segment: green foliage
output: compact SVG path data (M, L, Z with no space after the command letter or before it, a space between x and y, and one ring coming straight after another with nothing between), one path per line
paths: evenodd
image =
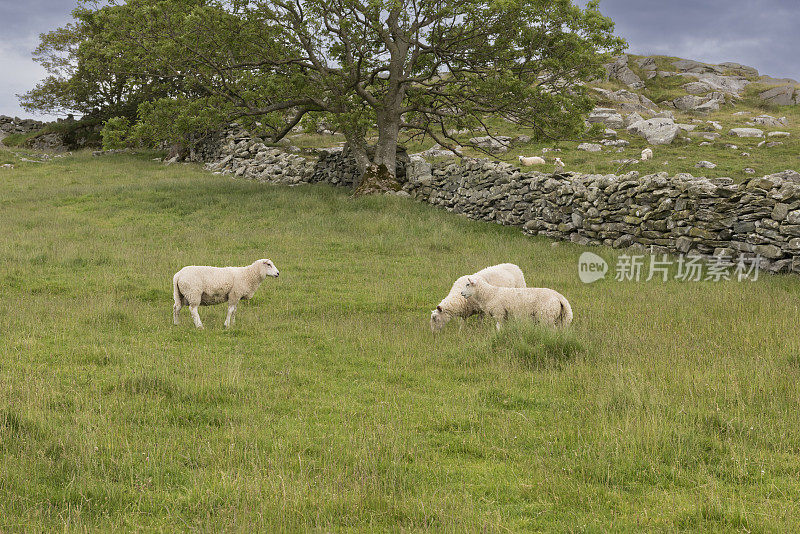
M236 119L255 134L279 140L307 115L322 115L342 131L355 150L365 152L367 131L376 127L379 147L374 153L394 169L394 146L401 128L415 135L449 142L449 130L482 124L488 117L499 116L527 126L537 138L573 137L583 131L582 115L593 105L578 82L598 77L603 72L602 63L624 48L624 41L613 35L613 22L599 13L597 0L581 9L570 0L445 1L421 4L409 0L365 2L353 0L332 3L321 0L290 2L264 0L245 4L199 0L116 0L100 7L89 3L75 11L76 23L45 35L37 55L55 74L27 96L30 108L65 107L79 101L83 110L100 109L107 116L138 117L140 136L152 142L192 142L210 131Z
M132 146L131 133L131 125L129 120L125 117L113 117L105 122L101 131L101 135L103 140L103 148L107 150L128 148Z
M122 116L135 121L139 103L174 92L176 88L175 80L151 69L143 68L138 59L135 45L119 43L114 27L118 19L113 13L122 8L111 6L99 8L91 2L83 2L73 13L73 23L41 35L39 45L34 52L34 59L47 70L48 76L20 98L22 107L28 111L55 114L76 112L100 121L116 116Z
M25 146L26 142L39 134L39 132L29 132L27 133L11 134L6 136L2 140L2 144L8 147L20 147Z

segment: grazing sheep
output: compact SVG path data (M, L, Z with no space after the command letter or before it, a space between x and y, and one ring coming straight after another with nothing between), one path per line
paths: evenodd
M554 160L555 171L554 169L555 174L559 174L563 172L565 167L565 166L563 162L560 158L556 157Z
M533 156L529 157L519 156L519 161L521 165L526 166L540 165L546 163L544 158L537 156Z
M214 305L224 302L228 302L228 312L224 325L227 329L234 321L234 314L239 300L252 298L259 286L267 276L278 277L280 273L271 260L261 259L246 267L186 266L176 273L173 278L174 301L173 314L174 324L179 324L179 313L183 306L189 306L195 326L199 329L203 328L198 312L198 306Z
M642 150L641 157L641 161L645 161L650 160L653 158L653 153L652 149L648 148L646 148Z
M499 287L490 284L480 277L470 276L461 294L467 301L473 303L483 312L491 316L497 322L496 326L499 331L503 322L509 318L530 319L549 326L565 326L570 324L573 318L571 306L565 297L556 291L548 288L519 288Z
M488 281L497 286L516 287L526 287L524 274L516 264L505 263L485 268L472 275L462 276L455 281L449 293L431 313L430 323L431 329L434 333L439 331L454 317L460 317L462 327L464 319L479 312L478 307L468 301L460 294L469 278L474 277Z

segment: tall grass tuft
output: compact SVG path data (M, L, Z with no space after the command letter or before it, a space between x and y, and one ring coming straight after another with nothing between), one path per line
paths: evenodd
M577 357L587 352L586 346L571 329L555 329L527 321L508 321L503 328L492 337L489 343L489 350L496 355L505 355L522 363L527 367L534 369L541 369L560 368Z

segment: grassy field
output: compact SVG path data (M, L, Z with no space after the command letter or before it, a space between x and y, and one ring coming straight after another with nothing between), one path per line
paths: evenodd
M393 198L348 199L348 192L323 186L275 187L210 175L193 166L164 166L132 155L97 158L81 154L42 164L18 164L14 171L0 170L0 500L0 531L387 531L697 531L788 532L800 528L800 343L797 337L800 278L766 276L749 283L579 282L576 266L582 247L523 236L518 230L468 220L412 201ZM496 335L491 324L472 319L460 333L454 324L436 338L428 331L428 315L458 276L504 260L521 265L530 285L555 287L570 299L577 319L569 331L558 335L518 326ZM235 328L223 331L224 307L200 309L207 330L195 331L185 309L181 326L171 325L171 275L185 264L245 265L260 257L273 258L282 277L266 280L253 300L239 307ZM619 251L591 249L613 263Z

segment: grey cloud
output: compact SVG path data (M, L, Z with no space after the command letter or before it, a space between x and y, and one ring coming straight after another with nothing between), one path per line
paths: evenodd
M714 63L732 61L751 65L764 74L800 79L800 34L796 29L800 19L800 3L796 0L717 0L706 1L689 0L602 0L600 10L615 21L617 33L628 40L631 53L672 55Z

